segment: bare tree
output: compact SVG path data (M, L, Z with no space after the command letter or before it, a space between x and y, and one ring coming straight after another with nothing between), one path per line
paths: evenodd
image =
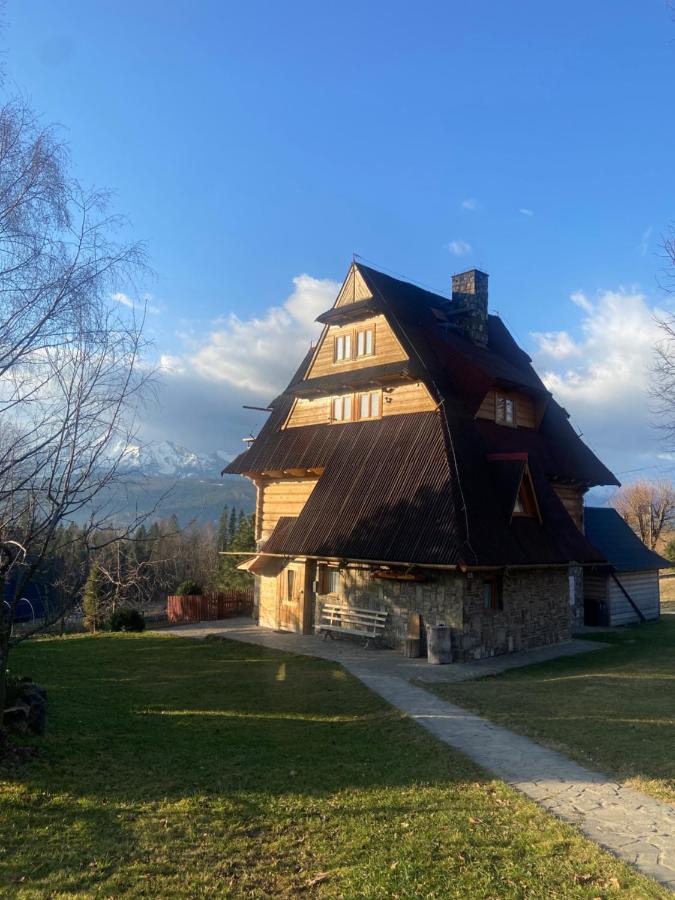
M610 503L627 523L650 549L655 549L662 532L675 520L675 489L671 483L666 481L655 482L640 480L619 490Z
M27 585L47 560L59 526L77 515L87 519L82 538L85 543L109 520L106 489L121 477L121 461L134 433L134 411L149 377L141 362L143 316L113 300L116 292L133 290L133 278L143 264L142 247L123 241L124 222L108 213L105 195L86 191L69 176L69 156L55 132L41 127L24 102L18 101L0 107L0 711L4 708L6 669L17 605ZM49 616L56 622L64 613L58 609Z
M666 313L657 318L656 323L661 335L655 345L654 363L651 368L651 379L650 390L657 426L661 432L665 446L671 449L675 444L675 318L673 314ZM664 254L667 262L665 270L665 279L662 285L665 291L675 290L675 231L671 229L670 236L664 239L663 244Z

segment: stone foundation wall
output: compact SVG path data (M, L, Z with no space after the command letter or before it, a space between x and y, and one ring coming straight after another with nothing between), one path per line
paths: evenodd
M568 567L546 569L522 569L504 573L502 581L502 610L484 609L483 580L478 572L467 578L464 611L464 626L461 636L457 636L458 651L464 659L476 659L559 642L570 638L572 617L569 599Z
M314 621L319 622L319 608L322 603L346 603L354 607L389 610L389 615L383 639L383 645L399 649L403 647L408 628L409 613L420 613L425 624L445 623L461 631L464 577L458 573L431 575L430 581L421 583L378 579L372 578L370 570L363 568L350 568L342 571L342 595L316 595L317 608Z
M514 570L503 574L502 587L503 610L484 609L483 580L479 572L466 575L456 572L430 574L430 581L421 583L391 581L372 578L370 570L363 567L342 569L342 589L340 595L316 595L315 623L319 621L320 607L323 603L346 603L354 607L388 610L389 615L383 641L384 646L403 649L410 613L420 613L425 625L444 623L452 627L453 656L459 662L555 643L571 637L572 612L569 600L568 568Z

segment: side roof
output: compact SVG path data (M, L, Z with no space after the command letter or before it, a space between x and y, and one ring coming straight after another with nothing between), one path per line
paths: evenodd
M635 533L615 509L609 508L585 507L586 534L589 540L603 555L615 570L621 572L636 572L673 567L671 562L648 548Z

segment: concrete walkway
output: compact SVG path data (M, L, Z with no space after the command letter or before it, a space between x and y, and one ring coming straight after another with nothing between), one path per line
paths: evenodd
M603 649L607 644L583 640L571 640L563 643L470 662L439 666L429 665L426 659L407 659L398 651L383 649L364 649L361 643L348 640L326 640L316 635L300 635L259 627L249 618L230 619L163 628L160 633L168 633L190 638L221 637L256 644L292 653L317 657L337 662L352 670L356 665L362 672L385 673L405 679L433 682L461 682L499 673L504 671L554 659Z
M580 641L538 651L497 658L505 661L499 668L466 663L464 674L451 674L458 666L429 667L423 660L403 660L400 655L389 651L365 651L346 642L323 642L312 636L289 635L259 628L246 619L167 629L170 633L191 637L217 636L337 661L367 686L445 743L458 750L553 814L574 825L595 842L671 889L675 891L675 808L613 782L608 777L577 764L560 754L464 710L410 683L411 678L419 679L425 668L430 680L460 681L513 667L507 664L515 655L522 658L515 666L584 650L569 646L587 643ZM565 653L542 654L556 649Z

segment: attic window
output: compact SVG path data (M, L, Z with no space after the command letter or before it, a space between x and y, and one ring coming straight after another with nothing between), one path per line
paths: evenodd
M356 353L357 357L369 356L374 354L374 330L372 327L367 329L356 331Z
M348 421L352 420L353 414L353 409L352 394L333 398L331 404L331 417L334 422Z
M498 424L515 425L515 404L513 398L509 398L504 395L497 394L495 400L495 419Z
M351 354L352 337L350 333L336 336L334 342L334 358L335 362L338 362L351 359L352 352Z

